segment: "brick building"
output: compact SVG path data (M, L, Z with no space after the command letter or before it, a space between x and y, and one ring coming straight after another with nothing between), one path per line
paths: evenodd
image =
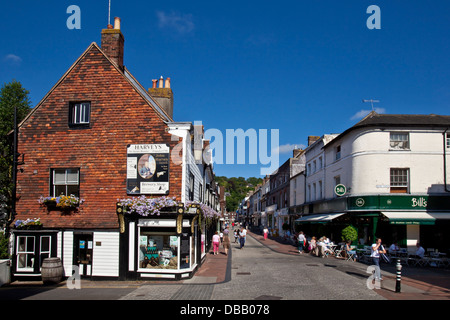
M81 275L92 277L109 277L121 279L133 279L153 276L175 278L191 276L201 262L207 240L200 242L200 235L205 236L204 222L194 214L185 212L178 222L176 212L162 213L158 216L121 215L116 212L118 199L135 199L140 196L151 197L173 197L179 202L204 200L211 181L206 181L205 174L209 165L204 161L194 162L192 139L194 128L191 122L173 122L173 96L169 79L159 79L159 89L154 79L152 88L145 90L123 64L124 38L120 28L120 19L116 18L114 27L110 25L101 31L101 49L95 42L89 46L38 104L19 125L19 152L26 156L17 184L16 225L25 220L38 218L42 224L39 230L24 230L18 227L13 232L13 277L40 277L40 267L45 257L61 257L66 275L72 275L72 265L79 265ZM74 195L67 200L80 201L76 206L59 207L51 200L62 195ZM149 258L157 258L164 254L166 264L150 265ZM146 248L153 250L149 255Z

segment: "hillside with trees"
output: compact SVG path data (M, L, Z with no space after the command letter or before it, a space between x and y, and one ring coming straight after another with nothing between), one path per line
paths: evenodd
M263 182L262 178L251 177L247 179L243 177L234 177L228 178L224 176L216 176L215 178L218 183L221 187L225 187L225 192L230 194L226 198L226 203L227 211L231 212L235 212L238 208L239 204L245 197L247 193L253 190L259 184Z

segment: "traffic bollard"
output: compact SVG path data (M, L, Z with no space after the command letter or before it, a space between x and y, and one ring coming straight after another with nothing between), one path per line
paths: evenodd
M395 291L396 293L400 293L401 291L401 271L402 267L401 264L400 259L397 259L396 270L396 284Z

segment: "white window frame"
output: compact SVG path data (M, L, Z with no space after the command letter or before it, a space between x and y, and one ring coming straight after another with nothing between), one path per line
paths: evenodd
M75 125L82 125L89 124L90 122L90 106L91 106L90 102L82 102L78 103L72 103L71 106L71 115L70 124Z
M408 132L390 132L389 143L390 150L410 150L410 136Z
M410 187L410 169L408 168L390 168L390 188L405 188L406 186L406 193L409 193ZM398 174L393 175L392 170L397 170L406 172L406 177L406 182L398 181L393 181L393 176L396 177L404 177L405 175L401 174L402 175Z
M72 186L77 185L79 190L80 180L80 170L77 168L53 168L52 171L52 196L55 197L61 196L58 194L56 194L56 186L65 186L65 191L64 195L69 197L67 186ZM61 171L64 170L65 172L65 176L64 183L60 182L56 182L56 171ZM75 181L70 181L68 177L68 170L77 170L77 180Z
M17 236L17 244L16 248L17 256L16 270L19 271L34 271L34 265L36 262L35 248L36 244L36 237L34 236L23 236L19 235L21 236ZM27 251L28 247L28 241L29 237L33 239L33 247L32 251ZM20 255L24 255L25 257L25 267L20 267ZM25 238L25 246L23 251L21 251L20 246L20 240L21 238ZM28 268L28 255L31 255L29 254L33 255L32 266Z
M43 254L48 254L48 257L52 257L51 256L52 241L52 237L48 235L44 235L40 237L40 256L40 260L42 259L40 262L40 267L42 267L42 263L43 259L48 258L47 257L43 258L42 257ZM49 246L48 251L46 250L42 250L42 242L43 238L48 238L49 242Z

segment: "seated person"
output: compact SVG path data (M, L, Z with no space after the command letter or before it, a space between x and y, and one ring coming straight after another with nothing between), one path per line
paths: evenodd
M321 246L323 254L327 253L332 254L333 254L332 250L329 248L324 237L322 237L317 244L320 246Z
M354 251L351 247L351 241L348 241L345 245L344 250L345 254L345 258L348 258L349 254L350 253L355 255L356 253L356 251ZM356 261L356 259L354 255L353 260Z
M416 245L417 249L416 252L416 256L421 257L419 258L423 258L425 253L425 251L423 247L422 248L420 244L418 241Z
M415 255L410 255L410 258L413 258L420 259L424 258L425 251L423 247L422 248L420 244L418 241L416 245L417 249L415 253Z
M395 242L389 247L388 252L391 254L395 254L401 249L398 246L397 242Z

